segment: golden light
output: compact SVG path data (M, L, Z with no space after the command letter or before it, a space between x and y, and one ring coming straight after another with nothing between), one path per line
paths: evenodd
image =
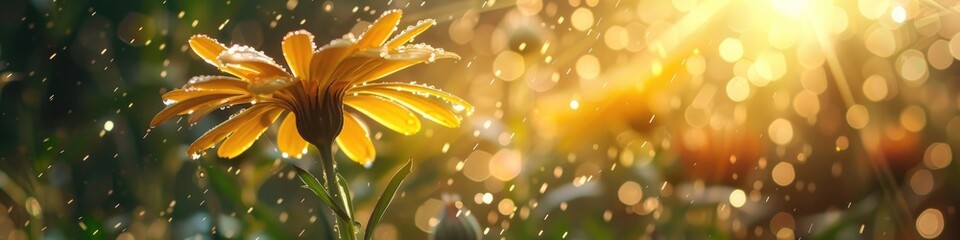
M775 183L780 186L786 186L792 183L796 176L795 170L793 165L789 163L785 162L781 162L774 166L771 173L772 178Z
M933 239L938 237L943 231L945 226L944 219L942 212L936 209L930 208L925 210L917 217L916 222L916 228L918 233L923 237L929 239Z
M743 190L739 189L735 189L737 190L732 191L728 199L730 203L733 207L738 208L742 207L746 202L746 194Z

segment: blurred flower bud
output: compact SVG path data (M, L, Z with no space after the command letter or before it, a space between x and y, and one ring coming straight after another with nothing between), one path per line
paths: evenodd
M477 240L482 239L480 227L478 222L474 216L465 208L460 204L459 197L455 195L444 195L445 206L441 210L438 217L439 221L430 235L430 240ZM457 207L459 205L462 207Z

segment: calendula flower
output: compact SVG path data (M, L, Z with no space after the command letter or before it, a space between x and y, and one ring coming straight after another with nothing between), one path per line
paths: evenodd
M219 145L217 155L224 158L234 158L250 147L258 137L276 121L281 119L276 140L278 150L286 157L301 158L310 142L320 148L327 148L335 141L349 158L361 164L371 164L376 154L366 126L360 116L364 115L390 129L405 135L414 134L422 128L418 115L447 127L457 127L461 121L460 113L472 113L473 107L460 98L429 86L410 83L370 83L410 66L448 58L459 59L458 55L423 44L406 45L416 36L436 24L433 19L422 20L391 38L401 17L401 10L387 11L369 27L358 39L349 34L318 49L310 33L302 30L289 33L282 42L282 49L289 71L264 54L250 47L237 45L228 47L204 35L195 35L188 42L196 54L222 71L234 76L199 76L192 79L180 89L173 90L163 95L167 108L158 113L151 122L151 127L178 115L189 115L188 123L193 124L212 111L233 106L246 106L243 110L207 132L188 147L187 154L197 157L204 151Z

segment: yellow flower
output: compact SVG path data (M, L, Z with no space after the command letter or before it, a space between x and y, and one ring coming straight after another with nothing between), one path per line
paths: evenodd
M289 68L289 72L263 53L249 47L236 45L228 48L213 39L200 35L192 37L189 43L194 52L209 63L234 76L199 76L192 79L180 89L173 90L161 96L168 107L157 114L150 124L151 128L177 115L189 115L188 122L192 125L214 110L237 105L248 106L244 110L209 131L188 147L187 154L197 158L205 150L218 145L217 155L226 158L236 157L250 147L257 138L278 119L282 119L277 134L276 145L283 156L299 158L305 153L309 142L320 147L329 147L335 141L349 158L361 164L370 164L376 155L366 126L359 116L364 115L390 129L406 135L414 134L420 130L422 124L416 114L447 127L458 127L461 121L460 112L472 113L473 107L460 98L429 86L410 83L369 83L408 67L440 59L451 58L459 59L458 55L423 44L404 45L436 23L433 19L422 20L388 40L395 30L401 16L401 10L387 11L378 19L358 39L349 34L317 49L309 32L301 30L289 33L282 42L282 50Z

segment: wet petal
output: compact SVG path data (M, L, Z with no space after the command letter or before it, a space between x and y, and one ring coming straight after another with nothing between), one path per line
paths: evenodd
M276 77L268 78L263 78L252 81L248 88L251 93L258 94L266 94L271 93L279 89L285 88L292 85L297 83L295 79L290 77L285 77L280 76Z
M276 108L272 108L264 113L254 117L252 117L241 126L220 145L217 152L219 157L228 158L228 159L233 158L239 155L249 148L278 117L282 111L282 109Z
M387 49L392 50L397 48L408 42L413 40L413 38L417 36L431 27L436 25L436 21L432 19L425 19L421 20L415 25L410 26L399 34L398 34L393 38L385 44Z
M341 62L355 51L353 39L348 38L333 40L331 43L323 47L316 52L311 60L311 68L310 72L312 81L317 81L323 84L327 84L333 73L337 69Z
M248 83L240 79L232 77L222 76L197 76L190 79L183 87L185 89L212 90L232 90L242 92L248 91L247 90Z
M223 67L238 72L242 78L248 80L265 77L287 75L286 71L271 58L267 56L262 52L258 51L251 47L239 45L234 45L217 56L218 60L223 63Z
M363 92L370 94L380 96L394 101L420 114L425 118L447 127L455 127L460 126L461 118L455 114L453 110L441 104L431 100L424 96L414 94L400 91L381 91L377 92Z
M367 92L375 95L385 91L402 91L424 96L435 97L453 105L454 111L462 111L470 114L474 111L474 107L466 101L454 95L433 87L431 86L409 83L393 82L388 83L371 83L358 86L350 89L347 94L350 94L356 92Z
M380 47L396 29L396 26L402 15L402 11L398 10L391 10L383 13L361 36L356 44L358 49L365 49L369 48Z
M282 51L289 67L295 76L302 78L309 77L310 64L316 47L313 41L313 35L305 30L300 30L298 31L290 32L284 39L282 43Z
M252 119L255 119L268 110L275 109L271 107L263 105L255 105L233 116L219 125L211 129L195 141L188 147L187 152L188 155L198 155L205 150L211 148L241 127L247 122Z
M421 127L419 119L411 111L404 107L387 99L385 99L371 95L348 95L344 97L344 104L349 106L368 116L375 121L395 131L405 135L410 135L419 131Z
M221 52L225 51L227 48L216 40L209 37L205 35L194 35L188 41L190 46L193 51L207 62L212 65L220 67L222 64L217 58Z
M277 137L277 145L279 150L284 157L292 157L300 159L305 152L309 143L302 138L297 130L295 116L293 113L288 113L282 122L278 130Z
M239 96L229 97L217 102L213 102L198 106L190 115L188 118L188 124L191 125L195 124L211 112L215 110L224 108L239 104L248 103L253 99L248 95L237 95Z
M336 142L347 157L358 163L366 166L374 160L376 153L371 140L368 136L366 127L362 123L358 121L356 117L349 113L344 112L344 120L343 129L336 139Z
M364 83L374 81L409 67L422 63L430 63L439 59L460 59L459 55L449 52L423 45L419 45L415 47L404 47L380 56L381 58L366 64L360 68L366 70L361 74L356 74L350 75L350 82L357 83ZM369 57L375 53L369 51L362 53L357 57Z
M338 65L330 79L335 79L338 81L344 81L348 82L363 75L365 73L374 70L371 66L374 66L380 59L374 57L354 56L345 59Z
M285 69L275 63L273 59L254 49L246 46L235 45L219 55L218 59L224 64L223 69L233 73L238 73L241 77L250 82L248 89L252 92L258 94L263 94L270 93L278 89L286 87L295 83L295 79L287 73Z
M212 94L208 95L205 95L193 98L180 102L173 103L162 110L151 120L150 127L154 127L160 123L169 119L177 115L189 113L190 109L194 109L203 104L208 104L214 101L220 101L224 99L236 95L234 94Z
M228 90L202 90L180 89L176 89L165 93L160 97L165 101L180 102L199 97L209 95L240 95L244 92L240 92Z

